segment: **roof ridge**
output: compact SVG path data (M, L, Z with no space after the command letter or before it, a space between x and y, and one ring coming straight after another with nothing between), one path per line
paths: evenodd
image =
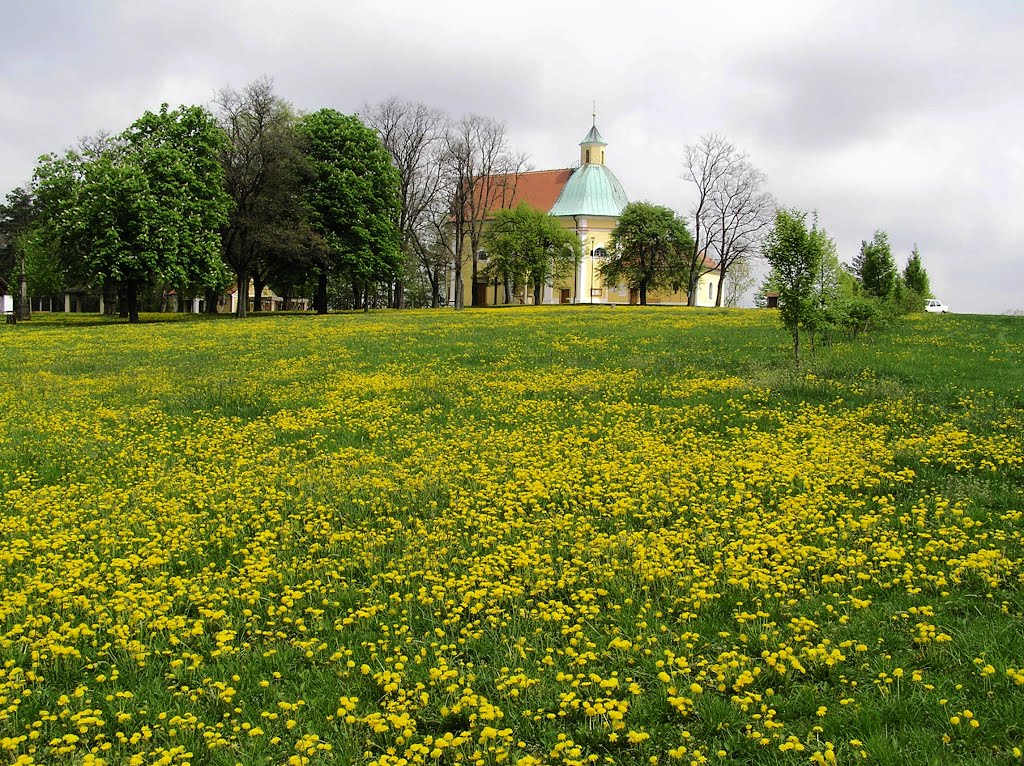
M560 167L562 168L540 169L521 171L517 174L520 175L524 175L536 173L552 172L556 172L564 170L573 170L573 167ZM507 173L503 175L517 175L516 173Z

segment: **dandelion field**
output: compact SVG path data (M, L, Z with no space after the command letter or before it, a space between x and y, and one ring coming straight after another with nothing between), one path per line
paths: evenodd
M684 764L1021 763L1024 722L1024 323L1016 317L917 316L889 333L819 351L799 374L789 367L788 342L773 312L560 307L534 309L175 321L134 326L39 318L0 333L0 764Z

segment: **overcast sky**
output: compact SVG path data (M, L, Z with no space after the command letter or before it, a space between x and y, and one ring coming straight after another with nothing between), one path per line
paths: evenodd
M4 1L0 72L0 194L28 181L39 154L63 150L82 136L121 129L162 102L207 104L217 88L271 75L279 94L303 111L329 106L347 113L392 95L422 101L457 116L473 111L505 121L514 149L527 153L534 169L570 166L578 160L578 143L590 127L592 100L597 100L597 123L608 145L607 161L632 200L644 199L688 212L693 196L680 174L683 146L714 130L733 140L767 174L770 189L783 205L816 211L848 262L876 228L888 231L899 267L917 242L935 294L957 312L999 313L1024 307L1024 3L1019 0L865 0L786 2L557 2L416 1L119 0Z

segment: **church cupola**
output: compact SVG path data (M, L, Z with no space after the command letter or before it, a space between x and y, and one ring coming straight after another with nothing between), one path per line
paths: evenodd
M601 165L605 165L605 148L607 144L604 141L596 127L596 114L595 116L595 122L586 136L580 144L581 149L580 162L581 165L589 165L594 164Z

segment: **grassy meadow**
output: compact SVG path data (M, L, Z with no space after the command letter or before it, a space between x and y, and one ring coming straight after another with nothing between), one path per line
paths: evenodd
M775 312L585 307L209 319L190 317L132 326L77 315L0 327L0 764L604 764L1020 764L1024 730L1024 319L1011 317L915 315L882 334L818 351L797 374Z

